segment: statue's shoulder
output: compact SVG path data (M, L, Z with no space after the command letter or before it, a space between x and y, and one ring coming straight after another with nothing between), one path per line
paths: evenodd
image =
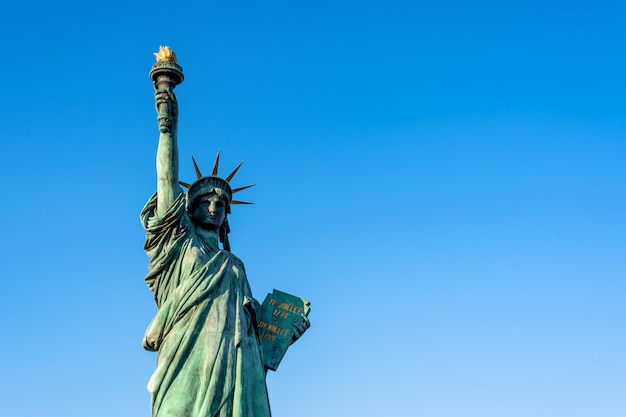
M140 217L145 229L151 225L160 224L170 224L178 222L182 219L187 220L188 216L186 209L186 202L184 194L180 194L172 203L165 213L157 214L157 193L155 192L149 199L142 210L140 216Z
M243 261L235 255L225 250L220 250L220 254L225 257L232 263L239 267L240 269L245 270L245 267Z

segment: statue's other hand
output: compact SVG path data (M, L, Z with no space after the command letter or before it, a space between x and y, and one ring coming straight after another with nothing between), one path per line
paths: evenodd
M145 350L152 351L158 351L158 344L153 340L149 340L148 336L145 336L142 342L142 345Z
M304 333L310 326L310 321L307 316L306 317L303 313L300 317L301 320L299 320L293 323L293 330L294 334L291 343L293 343L301 337Z

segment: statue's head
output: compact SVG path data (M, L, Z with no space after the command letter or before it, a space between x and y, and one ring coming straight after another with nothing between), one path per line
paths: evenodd
M194 224L207 230L218 230L223 226L230 209L230 202L219 189L215 189L210 192L201 196L195 197L188 206L188 212L191 219Z
M187 207L190 214L193 214L193 211L199 203L205 200L210 196L214 196L222 200L225 208L225 214L230 214L230 206L232 199L232 191L230 186L227 181L216 176L208 176L206 177L202 177L189 186L187 194Z
M217 172L219 163L219 150L218 152L212 175L203 177L194 159L192 158L198 179L191 185L181 182L181 185L188 187L187 198L187 210L191 220L198 227L219 232L220 241L224 244L224 249L230 251L228 239L229 228L227 216L231 211L231 204L252 204L246 202L238 201L232 199L232 195L237 192L255 185L254 184L234 189L231 189L229 182L242 164L240 163L231 174L224 179L217 176Z

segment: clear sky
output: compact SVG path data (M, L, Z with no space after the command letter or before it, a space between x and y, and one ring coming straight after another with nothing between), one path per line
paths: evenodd
M239 195L256 205L235 207L230 219L232 252L244 260L253 292L260 301L275 288L311 300L311 328L267 379L274 416L547 417L622 417L626 415L626 218L626 9L618 2L557 2L283 1L181 2L112 1L102 2L13 2L2 6L2 97L0 101L1 259L0 415L49 417L149 416L148 382L157 356L142 349L141 338L156 309L143 278L147 270L139 212L156 187L155 156L158 134L152 84L147 75L159 45L172 46L187 77L176 91L180 106L181 180L194 180L191 154L208 171L220 147L224 173L245 159L233 185L259 184Z

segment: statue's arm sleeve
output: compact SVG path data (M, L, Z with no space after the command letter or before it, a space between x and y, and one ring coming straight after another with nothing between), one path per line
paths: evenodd
M191 229L191 222L186 212L184 194L180 194L162 215L157 212L158 196L156 192L150 199L142 211L141 216L142 224L146 232L146 240L144 244L144 250L150 259L148 267L149 271L145 279L150 289L154 292L157 306L166 298L168 292L176 286L176 271L180 266L180 255Z

